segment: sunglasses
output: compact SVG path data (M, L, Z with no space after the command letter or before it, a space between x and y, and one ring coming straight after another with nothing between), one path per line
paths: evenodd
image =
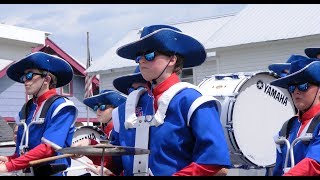
M139 63L139 62L143 56L147 61L153 61L157 55L162 54L166 56L170 56L168 57L172 56L172 53L159 51L152 51L154 52L144 53L143 54L136 57L135 62L138 63Z
M96 110L100 109L100 111L105 111L107 109L112 107L112 105L108 105L102 104L100 105L95 105L93 108L94 111L98 111Z
M46 74L31 72L29 72L25 73L22 77L21 75L20 82L21 82L25 83L23 82L28 81L32 80L35 75L40 75L42 77L46 76L44 75Z
M139 62L143 56L147 61L151 61L154 60L156 55L155 54L155 50L154 52L146 53L145 53L141 55L136 57L135 62L138 63L139 63Z
M306 92L310 86L312 84L307 82L306 83L295 85L291 85L288 87L288 91L291 93L293 93L297 87L299 91Z

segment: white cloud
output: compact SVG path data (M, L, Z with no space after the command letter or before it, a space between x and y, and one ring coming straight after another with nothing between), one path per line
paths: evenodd
M220 14L237 11L244 7L243 5L203 4L0 4L0 22L12 25L50 32L50 38L59 46L72 56L81 61L85 61L86 57L86 32L90 32L90 46L93 56L97 58L102 56L105 52L123 36L131 30L143 27L144 26L154 24L165 24L204 18L214 16Z

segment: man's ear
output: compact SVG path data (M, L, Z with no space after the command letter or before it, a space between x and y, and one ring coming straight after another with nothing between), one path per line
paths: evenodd
M170 57L170 61L171 65L173 62L175 64L177 61L177 57L178 56L174 55Z
M51 78L48 74L45 78L44 76L45 82L46 82L50 83L51 79Z

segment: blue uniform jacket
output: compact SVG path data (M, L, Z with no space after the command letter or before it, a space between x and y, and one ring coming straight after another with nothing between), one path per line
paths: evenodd
M211 101L204 103L197 108L192 115L188 126L188 112L191 105L194 101L202 95L196 90L191 88L187 88L175 95L169 104L163 124L157 127L151 125L149 135L149 148L150 152L149 159L149 167L153 175L169 176L189 165L190 163L194 162L199 164L218 165L229 167L231 163L228 148L219 117L215 101ZM115 129L112 143L116 145L125 146L135 146L135 129L125 129L124 124L125 104L121 104L116 110L118 114L119 120L113 119L114 124L119 123L119 129ZM145 115L149 115L153 114L152 98L146 93L141 96L136 110L136 114ZM133 165L133 155L122 156L122 163L124 170L124 175L132 175ZM150 106L142 106L148 104Z
M294 154L294 158L295 164L299 163L302 159L306 158L310 158L315 160L320 163L320 125L319 123L315 129L314 128L313 134L313 138L309 143L301 142L301 141L296 144L293 149ZM277 149L277 153L276 164L273 171L273 175L276 176L280 176L284 173L283 171L285 160L287 150L287 146L284 144L280 146L281 151L280 153ZM297 137L297 135L301 124L298 119L297 117L293 122L291 128L289 132L289 139L290 145ZM289 157L287 165L287 166L291 168L290 155Z
M29 131L29 137L28 150L32 149L42 143L41 138L43 137L52 142L63 148L71 146L73 136L75 129L74 124L77 117L77 109L71 101L67 99L63 98L59 98L54 101L48 110L43 124L34 124L30 126ZM17 154L19 154L19 147L22 137L23 131L23 126L19 126L17 134L17 144L15 152ZM37 105L32 102L29 111L28 116L26 120L26 125L30 124ZM70 167L71 162L71 158L64 158L53 161L55 162L46 162L49 163L63 163ZM18 116L21 118L21 111Z

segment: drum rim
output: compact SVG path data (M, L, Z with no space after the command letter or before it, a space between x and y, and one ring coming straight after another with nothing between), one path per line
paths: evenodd
M86 128L95 130L101 135L105 135L105 134L102 129L97 126L93 126L85 125L86 126L82 126L76 127L75 132L80 129Z

